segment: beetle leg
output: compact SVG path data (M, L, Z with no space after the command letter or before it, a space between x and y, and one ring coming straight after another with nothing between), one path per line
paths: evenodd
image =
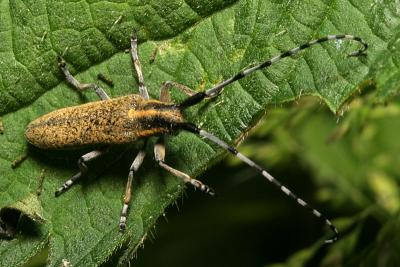
M170 95L169 91L171 88L175 88L181 91L187 95L187 96L191 96L197 93L197 92L190 88L185 85L175 82L171 81L167 81L162 84L160 94L159 100L163 102L170 102Z
M149 99L149 95L146 87L144 83L144 80L138 55L137 46L137 36L135 30L132 32L131 39L131 55L134 65L138 79L139 87L139 92L141 96L145 99Z
M75 182L81 178L87 173L88 169L86 163L96 158L97 158L107 152L107 150L94 150L80 157L78 161L78 166L80 170L80 172L79 172L73 176L68 180L60 187L59 187L55 193L56 198L57 197L70 188Z
M214 196L215 194L214 190L200 181L190 177L189 175L173 168L168 165L164 162L165 156L165 150L164 139L162 136L155 145L154 147L155 159L161 167L169 172L175 176L182 179L185 183L189 183L190 184L195 188L200 190L205 193L210 194L208 195Z
M127 183L123 203L124 201L123 207L121 211L120 221L119 225L119 229L122 233L126 228L127 214L128 211L132 193L131 189L132 185L133 176L136 171L137 173L137 171L143 162L145 155L145 151L144 149L139 151L139 152L135 158L129 170L128 180Z
M58 56L58 64L60 68L64 74L68 83L75 87L78 91L82 91L88 89L93 89L100 98L102 100L106 100L110 99L110 98L102 88L97 85L93 83L85 84L87 83L81 83L76 79L73 76L69 71L66 64L65 60L60 56Z

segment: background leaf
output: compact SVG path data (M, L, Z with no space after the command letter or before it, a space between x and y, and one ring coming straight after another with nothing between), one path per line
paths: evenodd
M371 105L371 100L376 101L377 90L351 102L349 110L343 118L332 118L331 112L314 99L305 98L292 105L273 109L266 120L259 124L240 148L245 153L268 166L269 170L308 201L333 218L341 233L339 241L331 246L321 246L327 229L306 211L299 209L297 205L259 178L258 173L244 166L237 159L230 157L205 173L205 182L212 183L219 194L218 200L207 199L190 191L188 199L178 212L174 206L168 209L168 221L161 220L157 228L155 241L149 243L140 252L135 266L168 265L186 266L201 252L201 256L192 266L203 266L210 262L215 266L262 266L395 266L399 264L397 243L398 239L399 189L398 185L400 176L397 135L399 128L399 114L398 103L392 103L386 106ZM184 255L176 251L185 251Z
M116 2L4 1L0 3L0 23L2 42L0 52L0 106L4 127L4 134L0 136L0 205L5 211L35 193L43 168L45 175L42 194L36 200L42 206L33 211L21 210L25 215L42 214L46 224L40 224L20 219L18 229L33 229L33 235L20 230L14 240L0 242L1 264L21 265L27 261L48 243L49 249L48 265L59 266L64 258L76 266L107 264L126 264L146 237L165 208L179 198L183 188L180 182L159 169L152 160L152 151L149 145L147 160L134 184L134 196L129 216L128 231L122 236L116 229L128 167L141 142L130 147L117 147L110 154L90 165L91 176L58 199L53 198L54 189L77 171L76 160L86 151L44 151L28 146L23 136L25 126L36 117L58 108L74 105L97 99L93 92L78 93L66 86L56 64L55 55L63 53L72 71L81 81L95 81L97 73L103 73L112 78L116 86L105 89L113 97L136 92L137 84L133 76L129 55L122 50L129 48L130 29L137 27L141 43L139 50L147 85L152 97L156 98L163 80L175 80L201 91L234 74L240 69L314 38L332 33L353 33L363 37L370 45L367 58L347 58L346 54L358 48L357 44L349 42L328 43L306 51L301 55L286 60L266 71L259 72L230 86L220 98L190 110L185 117L231 143L237 143L250 128L262 117L266 109L296 99L302 95L318 96L335 112L359 89L368 89L370 84L362 81L375 81L377 87L396 83L396 53L391 60L383 61L382 56L389 46L398 44L398 27L399 15L394 2L376 4L372 1L306 1L300 2L250 1L169 1L153 1L121 3ZM196 177L222 156L222 151L194 136L183 133L168 140L167 163ZM11 162L27 150L30 157L15 169L10 168ZM390 90L378 87L387 101L399 92L393 85ZM175 93L172 98L177 102L184 97ZM155 47L159 51L151 64ZM122 14L121 22L115 23ZM350 164L346 159L341 164Z

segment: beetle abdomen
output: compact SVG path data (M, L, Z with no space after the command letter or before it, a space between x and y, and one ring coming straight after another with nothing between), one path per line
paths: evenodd
M170 133L173 129L172 125L182 122L182 117L180 111L172 105L154 100L143 100L139 95L130 95L108 100L92 102L77 106L60 109L47 114L31 122L26 128L25 135L28 141L32 144L40 148L47 149L61 149L81 147L86 145L107 144L120 144L129 143L141 137Z

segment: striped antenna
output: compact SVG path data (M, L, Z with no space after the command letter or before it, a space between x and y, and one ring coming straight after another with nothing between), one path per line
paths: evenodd
M303 200L296 195L290 190L282 184L270 174L260 166L250 159L239 152L233 147L229 145L214 135L199 128L191 123L182 123L182 129L194 133L203 137L207 139L216 144L230 153L234 155L251 167L256 169L270 182L277 187L284 193L288 196L293 199L301 206L307 209L312 212L312 214L324 222L332 231L334 235L332 239L325 240L325 243L329 244L334 242L338 240L339 233L336 227L332 224L333 223L317 210L313 208Z
M324 37L317 39L311 41L294 48L286 51L268 60L251 67L249 67L241 71L232 77L222 82L207 90L193 95L184 100L183 102L178 105L182 110L189 107L195 105L207 97L215 97L219 95L224 87L256 71L270 66L284 58L294 55L305 49L306 49L314 45L333 40L352 40L358 42L364 46L362 48L347 55L350 57L356 57L362 55L368 48L368 44L359 37L351 35L343 34L341 35L328 35Z

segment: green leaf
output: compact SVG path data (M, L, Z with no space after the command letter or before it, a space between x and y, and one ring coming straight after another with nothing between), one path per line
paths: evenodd
M370 71L371 76L376 77L376 82L378 90L378 100L381 102L386 102L399 95L400 88L398 80L400 73L400 36L395 37L397 38L392 39L388 45L388 49L381 52L378 56Z
M0 136L0 208L15 207L31 196L36 204L27 209L17 208L31 219L33 214L39 214L46 224L33 223L35 235L28 235L21 230L12 241L0 241L0 265L20 265L28 260L48 243L50 249L48 263L52 266L59 266L64 259L76 266L98 265L103 263L126 264L146 237L165 208L181 195L184 186L179 180L160 170L152 160L152 147L148 148L147 160L136 177L126 233L122 235L117 228L121 202L129 166L140 144L115 149L108 155L89 165L92 175L58 198L54 198L54 190L78 170L75 164L80 155L88 151L43 151L27 145L24 135L24 127L32 120L55 109L79 104L96 99L94 92L78 93L66 85L56 63L56 54L63 54L71 70L80 81L95 82L98 73L103 73L114 81L114 89L98 81L112 97L137 93L137 83L133 75L129 54L123 53L129 46L129 38L132 28L137 28L140 42L139 51L146 83L152 97L157 98L162 81L172 80L185 84L197 90L203 90L233 75L243 68L315 38L334 33L350 33L363 37L370 45L367 58L349 58L345 55L360 47L352 42L327 43L308 50L298 56L286 59L270 69L258 72L226 88L220 97L190 110L185 117L234 145L262 116L268 107L297 99L300 95L313 95L323 100L332 111L337 111L356 91L362 80L380 79L380 72L371 72L371 68L389 44L398 40L396 7L389 2L378 6L372 1L312 1L279 3L259 0L227 1L153 1L124 2L84 1L73 2L49 1L0 1L0 81L0 110L4 126L4 134ZM196 177L223 155L222 151L193 135L183 133L167 140L167 163ZM11 162L27 151L30 157L17 168L11 169ZM41 174L45 170L42 194L35 197ZM393 64L381 62L381 70L393 68ZM172 99L177 102L184 98L175 92ZM153 62L152 58L154 49L159 49ZM19 224L19 230L27 223L22 220Z

